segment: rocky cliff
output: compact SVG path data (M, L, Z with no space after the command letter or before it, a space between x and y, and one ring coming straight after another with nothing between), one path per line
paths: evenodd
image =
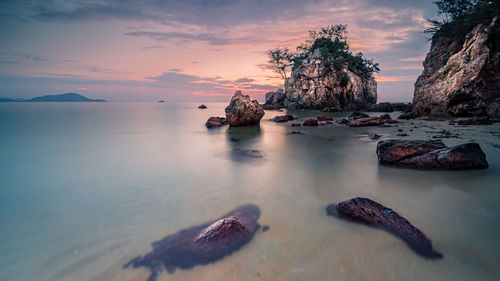
M413 117L426 115L457 116L487 115L487 109L500 95L500 41L499 23L496 16L490 23L484 25L480 24L464 37L451 40L449 38L433 39L430 50L424 62L424 70L415 83L415 89L411 112Z
M284 97L281 91L271 92L266 95L266 105L279 106L290 108L323 109L328 107L337 108L341 110L350 110L367 108L376 103L377 97L377 85L373 76L368 79L365 79L349 70L337 71L322 60L320 50L315 50L306 57L299 66L293 70L290 77L286 79L285 86Z

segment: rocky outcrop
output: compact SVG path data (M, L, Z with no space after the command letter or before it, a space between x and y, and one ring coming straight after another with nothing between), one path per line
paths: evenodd
M485 154L477 143L467 143L451 147L448 147L440 141L434 141L414 140L410 141L396 140L380 141L377 146L377 155L380 164L389 165L404 168L408 168L426 170L454 170L477 169L482 169L488 167Z
M500 26L499 20L495 17L492 22L485 25L478 25L468 34L463 39L451 40L447 38L433 39L431 49L424 62L424 70L415 83L415 90L410 117L414 117L426 115L461 116L486 115L486 108L500 96L500 39L498 35Z
M331 204L326 209L327 214L332 216L351 221L368 225L377 228L382 229L400 238L412 249L417 253L427 258L434 259L443 257L441 254L433 249L431 241L419 229L415 227L407 220L391 209L369 199L357 197L337 204Z
M207 264L221 259L231 254L250 242L257 231L260 227L258 220L260 216L260 211L258 207L254 205L244 205L232 211L213 221L204 224L181 230L162 239L152 243L152 250L143 256L137 256L124 265L124 268L131 267L135 268L142 267L148 268L151 272L148 281L155 281L164 268L170 273L175 272L176 268L188 269L200 264Z
M212 128L219 127L225 125L229 124L228 123L227 119L223 117L210 117L205 124L206 127L208 128Z
M264 111L262 107L257 100L251 100L249 96L241 93L241 91L236 91L234 95L231 99L230 103L225 110L227 119L231 127L232 126L242 126L259 125L261 118L265 115Z
M293 70L290 77L285 80L285 97L283 101L283 106L287 108L321 109L329 107L344 110L351 110L367 108L371 105L376 103L377 97L377 85L373 75L370 79L365 79L354 73L348 70L337 71L321 60L320 50L318 49L308 55L297 68Z
M266 99L265 103L263 106L264 109L274 110L282 108L285 98L285 94L283 89L278 89L275 91L266 93L265 97Z

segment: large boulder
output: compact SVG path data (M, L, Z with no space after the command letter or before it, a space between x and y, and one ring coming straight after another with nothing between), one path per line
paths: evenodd
M424 70L415 83L415 89L411 112L409 116L416 117L431 114L435 116L457 116L462 117L478 115L485 115L487 107L500 96L500 41L499 34L500 24L495 16L492 22L485 25L480 24L464 37L453 40L446 38L434 38L430 50L424 62Z
M389 140L379 142L377 146L377 155L380 164L389 165L404 168L408 168L426 170L454 170L477 169L482 169L488 167L485 154L477 143L469 143L448 147L440 141L434 140L429 141L419 140L403 141L405 140Z
M265 115L264 111L262 107L257 100L251 100L249 96L244 94L240 91L236 91L234 95L231 99L230 103L225 110L227 119L231 127L232 126L242 126L259 125L261 118Z
M331 204L326 209L328 215L382 229L402 239L413 250L424 257L434 259L443 257L443 255L433 249L431 241L419 229L415 227L407 220L391 209L369 199L357 197L337 204Z
M283 106L289 108L320 109L329 107L341 110L355 110L369 107L377 101L377 84L373 76L368 79L366 79L348 70L338 71L322 60L320 50L317 49L302 60L301 64L293 70L290 77L285 80L285 98L283 102Z

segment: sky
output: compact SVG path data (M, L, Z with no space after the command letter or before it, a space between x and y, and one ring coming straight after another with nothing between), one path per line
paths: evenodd
M76 92L91 98L103 98L112 101L228 101L236 89L262 101L266 92L283 87L283 79L269 68L266 51L280 46L293 49L308 38L308 31L333 24L347 24L351 49L379 63L381 70L376 76L378 84L378 101L405 102L412 100L414 82L423 69L422 62L429 49L428 35L422 32L428 24L425 18L435 18L437 11L431 0L329 0L145 0L141 1L123 0L50 0L30 1L0 0L0 97L27 98L49 94Z

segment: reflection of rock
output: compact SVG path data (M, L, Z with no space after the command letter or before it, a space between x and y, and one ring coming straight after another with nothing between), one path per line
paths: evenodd
M151 272L148 281L155 281L164 267L169 273L173 273L177 268L189 269L196 265L214 262L238 250L250 241L260 227L258 220L260 216L260 211L258 207L254 205L244 205L232 211L213 221L186 229L170 235L158 241L152 243L153 250L145 255L136 257L123 266L124 268L131 267L135 268L142 267L148 268Z
M302 124L305 126L318 126L319 124L317 120L315 119L308 119Z
M357 197L337 204L331 204L326 209L328 215L334 216L343 219L368 225L373 227L382 229L402 239L412 249L421 256L432 259L444 257L441 254L433 249L431 241L420 230L415 227L407 220L391 209L369 199Z
M491 125L494 123L488 118L490 117L481 117L479 118L475 117L475 118L463 120L458 120L457 123L459 125Z
M211 128L223 126L228 124L228 121L223 117L210 117L205 124L207 128Z
M259 125L261 118L265 115L264 111L260 105L257 100L251 100L248 95L243 95L240 91L236 91L229 104L225 109L226 117L229 122L230 126L240 126Z
M259 150L245 149L233 149L231 152L232 156L236 158L255 158L253 159L263 158L263 156Z
M207 107L207 106L203 104L197 107L200 109L206 109Z
M377 146L377 154L380 164L390 165L403 168L408 168L430 170L450 170L473 169L480 169L488 167L485 154L477 143L467 143L451 147L447 147L440 141L431 141L415 140L411 141L395 140L380 141Z

